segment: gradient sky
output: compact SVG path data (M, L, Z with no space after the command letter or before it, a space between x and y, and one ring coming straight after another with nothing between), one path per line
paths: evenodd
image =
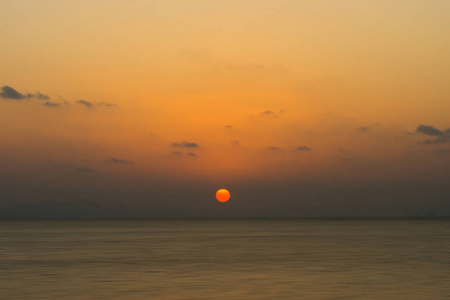
M170 217L315 216L387 216L450 215L450 16L450 2L445 0L371 1L206 0L124 1L46 1L2 0L0 6L0 207L35 205L47 201L65 204L82 201L96 203L106 208L125 208L142 216ZM213 197L218 188L229 188L232 200L222 205Z

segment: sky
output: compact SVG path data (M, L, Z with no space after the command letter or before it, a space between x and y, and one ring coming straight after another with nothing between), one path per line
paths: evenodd
M0 7L0 217L20 216L34 211L45 216L81 216L101 214L128 217L275 217L432 216L450 215L450 55L450 2L445 0L371 1L208 0L100 1L66 1L2 0ZM215 199L215 191L226 187L231 194L230 202L220 203Z

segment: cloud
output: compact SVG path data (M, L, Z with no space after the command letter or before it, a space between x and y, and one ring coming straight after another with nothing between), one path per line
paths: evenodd
M443 131L436 128L430 125L419 125L416 129L415 133L422 134L434 137L434 139L429 139L419 142L419 144L434 144L449 143L450 141L450 128L447 129Z
M191 142L182 141L181 143L173 142L171 145L171 147L176 147L193 148L197 148L200 146L197 143Z
M49 100L52 98L47 95L43 94L38 91L34 94L29 93L23 94L19 92L13 88L9 86L5 85L0 90L0 98L6 99L19 100L29 99L33 98L41 100ZM49 107L59 107L62 103L55 102L51 101L45 101L42 105ZM88 108L93 108L94 103L84 100L79 100L75 103L86 106ZM115 107L118 105L105 102L101 102L96 105L106 107ZM68 104L68 102L61 98L64 104Z
M233 128L233 126L231 125L225 125L225 128Z
M272 146L265 148L266 150L273 151L282 151L286 150L286 149L276 146ZM295 147L295 151L311 151L312 149L308 147L303 145L304 146L301 146ZM289 151L292 151L290 147Z
M260 117L268 117L277 118L278 116L279 115L271 110L267 110L265 111L264 111L257 115Z
M311 151L312 149L304 145L303 146L299 146L295 148L299 151Z
M238 140L234 140L230 142L233 143L231 144L238 146L240 145L240 142Z
M49 101L46 101L46 102L42 104L42 105L50 107L58 107L62 104L58 103Z
M51 97L45 94L43 94L38 91L34 94L29 93L23 94L19 92L13 88L5 85L1 88L0 93L0 98L17 100L30 99L32 98L42 100L51 100ZM92 102L84 100L79 100L75 102L88 108L93 108L95 104ZM50 107L58 107L63 103L59 103L50 101L47 101L42 105ZM95 105L105 107L117 107L118 105L110 103L104 102L100 102ZM64 104L68 104L68 102L59 96L59 100L63 102Z
M4 98L5 99L10 99L19 100L33 97L33 95L32 94L28 94L26 95L22 94L11 87L6 85L1 88L0 97Z
M283 149L276 146L269 146L271 147L267 147L266 149L272 151L279 151Z
M97 104L98 106L111 107L117 107L118 105L105 102L101 102Z
M182 156L187 155L193 157L198 157L198 155L192 152L182 153L184 152L177 151L173 151L171 154L178 157L184 157Z
M366 126L360 126L362 127L358 127L357 130L357 131L362 132L368 132L370 131L370 127Z
M117 164L134 164L134 162L133 161L129 161L125 160L112 157L105 162L107 162Z
M89 108L92 108L92 103L88 101L83 100L79 100L75 102L78 104L83 105Z
M32 94L28 93L29 94L23 94L19 92L13 88L5 85L1 88L0 97L6 99L20 100L24 99L35 98L42 100L48 100L51 98L50 97L37 91L36 94Z
M419 133L421 133L426 135L435 136L439 136L444 134L444 132L430 125L431 126L425 125L420 125L416 128L416 132Z
M436 152L435 150L435 154L440 155L450 155L450 149L440 148L442 149L438 149Z
M48 95L42 94L41 93L37 91L35 95L35 97L41 100L49 100L50 98Z
M273 110L266 110L259 113L256 116L260 118L272 118L276 119L279 116L285 112L285 111L286 110L282 109L277 112ZM253 117L255 115L250 115L250 117Z
M428 139L420 142L417 144L435 144L450 143L450 136L443 136L438 138L437 138L433 140Z

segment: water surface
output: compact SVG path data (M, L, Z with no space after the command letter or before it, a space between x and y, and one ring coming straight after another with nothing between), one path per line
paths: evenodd
M236 299L450 299L450 221L412 220L167 220L142 220L86 221L0 221L0 299Z

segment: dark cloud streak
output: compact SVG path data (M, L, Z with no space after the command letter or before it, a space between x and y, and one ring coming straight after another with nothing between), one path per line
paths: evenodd
M176 147L193 148L197 148L200 146L197 143L191 142L182 141L181 143L173 142L171 145L171 147Z
M360 126L362 127L358 127L357 130L357 131L362 132L368 132L370 131L370 127L366 126Z
M432 126L424 125L420 125L416 128L416 132L431 136L440 136L444 134L444 132Z
M267 110L262 112L257 116L262 117L270 117L277 118L278 116L279 115L271 110Z
M1 88L0 97L7 99L19 100L33 97L33 95L32 94L28 94L26 95L22 94L11 87L6 85Z
M107 160L107 162L117 164L134 164L134 162L132 161L125 160L112 157L111 158Z
M118 105L105 102L101 102L97 104L98 106L111 107L117 107Z
M447 129L443 131L436 128L430 125L419 125L416 129L415 133L422 134L433 137L435 137L435 139L429 139L419 142L419 144L435 144L450 143L450 128Z
M270 151L278 151L282 150L282 149L276 146L272 146L265 148Z
M304 145L303 146L299 146L295 148L299 151L311 151L312 149Z
M438 149L436 152L435 150L435 154L440 155L450 155L450 149L440 148L442 149Z
M92 108L92 103L88 101L83 100L79 100L75 102L78 104L83 105L89 108Z
M41 94L41 93L37 91L35 97L41 100L48 100L51 98L47 95Z
M49 101L47 101L41 105L44 105L42 106L53 107L58 107L62 104L58 103Z
M29 94L31 93L26 94L26 95L19 92L13 88L9 86L6 85L1 88L0 97L6 99L20 100L32 98L36 98L42 100L49 100L50 98L49 96L41 93L37 91L36 94Z

